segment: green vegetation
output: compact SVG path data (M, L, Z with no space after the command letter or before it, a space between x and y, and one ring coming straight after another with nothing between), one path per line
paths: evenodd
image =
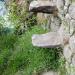
M61 65L65 64L64 59L62 59L60 58L62 51L62 49L60 48L39 48L35 47L32 45L32 41L31 38L33 34L40 34L48 32L42 28L41 27L40 25L37 25L36 19L36 15L32 15L32 16L28 18L28 17L30 13L25 9L24 11L24 7L19 6L14 2L9 6L9 10L10 12L8 16L8 19L14 27L13 29L9 28L3 27L4 23L4 19L2 18L0 18L0 75L34 75L34 73L36 73L40 75L40 73L43 73L41 72L52 70L57 71L61 69L62 75L63 73L63 69L65 68Z
M21 34L32 27L32 26L37 25L36 18L36 14L32 14L29 12L28 11L29 2L31 2L29 0L25 0L23 3L23 4L18 5L18 3L16 3L16 1L11 2L11 3L8 8L9 8L9 18L11 22L15 27L15 33L17 34Z
M47 71L51 69L52 71L52 69L56 71L58 68L59 64L58 60L59 62L59 57L61 50L59 49L46 49L34 47L32 46L31 39L32 34L37 33L42 34L40 33L44 33L47 32L38 26L35 26L31 29L33 30L30 30L20 36L17 36L13 34L4 35L0 36L0 75L16 75L16 73L20 72L19 73L18 75L32 75L34 72L35 70L37 73L41 73L43 71Z

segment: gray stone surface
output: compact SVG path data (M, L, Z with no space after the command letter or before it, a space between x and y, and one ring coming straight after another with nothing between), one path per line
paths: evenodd
M59 11L60 12L64 7L64 0L57 0L56 5L57 3L57 7Z
M70 20L70 35L74 35L75 31L75 20L71 19L73 20Z
M72 36L69 41L70 48L73 54L74 52L75 54L75 36Z
M75 19L75 5L71 5L69 8L69 13L72 19Z
M72 64L75 68L75 53L72 58Z
M54 11L58 11L57 10L55 3L54 3L50 1L32 1L29 7L29 11L34 12L38 13L37 12L47 13L51 13L51 15Z
M61 22L62 23L60 18L58 17L51 17L51 21L50 25L51 31L53 31L57 32L61 26Z
M58 75L58 73L53 71L48 71L50 72L45 72L41 75Z
M32 44L35 46L39 47L43 47L46 48L44 47L48 48L57 47L61 46L62 42L60 36L57 32L48 32L50 33L42 34L38 35L37 33L37 35L33 35L32 38Z
M69 26L66 27L62 25L58 31L59 34L62 42L62 45L68 44L70 36L69 34L68 27Z
M63 50L64 58L65 56L66 61L70 63L71 61L71 59L72 53L70 48L69 45L66 45Z
M61 18L64 14L64 0L57 0L56 5L57 3L58 13Z

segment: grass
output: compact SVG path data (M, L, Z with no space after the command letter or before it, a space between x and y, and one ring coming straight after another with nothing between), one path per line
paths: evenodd
M16 36L13 34L8 35L4 36L0 36L0 50L1 48L0 53L0 75L33 75L36 71L36 73L40 73L44 71L53 70L57 71L59 64L60 52L62 51L59 49L55 49L41 48L33 47L32 43L31 42L31 36L34 34L39 34L46 33L46 31L42 29L42 28L38 26L34 26L32 29L32 30L27 31L27 32L20 36Z
M7 66L7 62L10 55L12 54L13 50L14 44L16 41L16 36L12 34L8 34L6 35L0 35L0 75L2 75L2 74L6 68Z

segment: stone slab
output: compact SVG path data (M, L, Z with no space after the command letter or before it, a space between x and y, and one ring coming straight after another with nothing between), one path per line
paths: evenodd
M37 12L41 13L39 12L44 13L48 13L52 14L53 12L53 11L57 10L55 3L54 3L50 1L33 1L30 3L29 10L29 11L33 12Z
M46 48L50 48L59 47L63 44L62 43L60 36L57 32L51 32L44 34L39 34L41 35L37 34L34 34L32 37L32 42L33 46L41 47Z

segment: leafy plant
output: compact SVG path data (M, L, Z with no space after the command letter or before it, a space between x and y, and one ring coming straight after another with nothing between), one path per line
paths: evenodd
M15 0L13 3L12 1L10 6L9 4L9 18L15 27L16 32L15 30L16 35L17 34L20 34L21 32L21 34L32 27L33 26L37 24L36 19L36 15L30 15L30 12L28 12L27 6L22 6L17 4ZM29 2L31 1L26 1L25 2L26 5L26 2L30 3Z

